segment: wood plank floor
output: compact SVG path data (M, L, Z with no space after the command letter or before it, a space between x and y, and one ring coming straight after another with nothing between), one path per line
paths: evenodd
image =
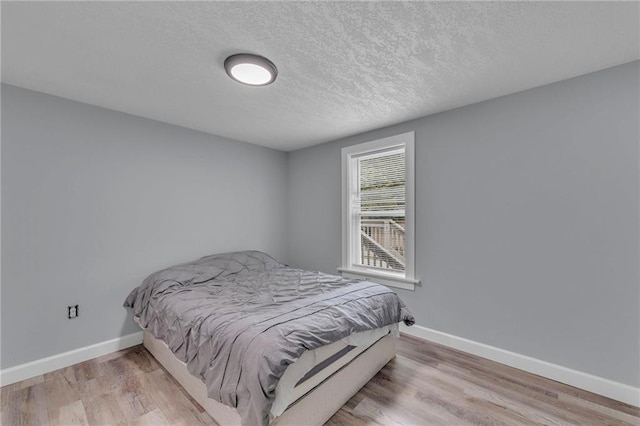
M398 356L361 390L329 421L328 425L560 425L640 425L640 409L483 359L404 335L399 340ZM216 424L211 418L154 359L141 345L27 380L0 388L2 425L179 425Z

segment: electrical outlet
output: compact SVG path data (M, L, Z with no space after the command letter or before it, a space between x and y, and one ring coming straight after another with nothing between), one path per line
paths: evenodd
M68 306L68 317L69 319L76 318L78 315L78 305L74 305L76 306Z

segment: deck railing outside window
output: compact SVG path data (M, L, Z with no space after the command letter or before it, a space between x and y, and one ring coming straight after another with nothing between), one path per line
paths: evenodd
M404 270L406 265L405 256L405 235L404 222L399 222L404 218L396 218L396 220L389 218L361 218L361 265L387 269Z

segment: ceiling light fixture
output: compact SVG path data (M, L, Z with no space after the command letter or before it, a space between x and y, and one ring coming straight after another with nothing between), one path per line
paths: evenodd
M227 58L224 63L225 70L229 76L236 81L245 84L253 86L263 86L268 85L274 82L277 76L277 68L271 61L261 56L250 54L235 54Z

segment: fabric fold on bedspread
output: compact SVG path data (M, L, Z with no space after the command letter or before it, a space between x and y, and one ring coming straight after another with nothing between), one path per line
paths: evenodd
M335 342L353 333L374 329L404 321L408 325L414 324L414 318L394 292L386 287L368 281L348 280L336 276L290 268L258 250L210 256L152 274L140 286L133 290L124 305L132 308L141 325L167 344L174 354L185 363L192 374L204 381L210 398L238 409L244 425L268 424L268 413L274 399L276 386L288 366L296 361L304 352Z

